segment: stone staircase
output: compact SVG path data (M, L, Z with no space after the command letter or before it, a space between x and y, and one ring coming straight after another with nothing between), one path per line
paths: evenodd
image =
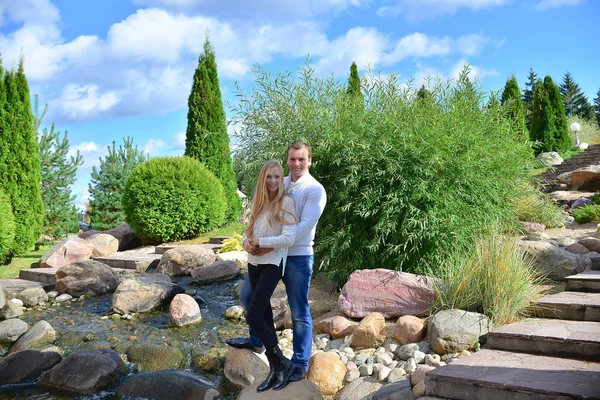
M157 266L163 254L168 250L177 246L175 245L167 246L156 246L152 252L145 252L137 250L131 251L119 252L113 255L105 257L96 257L92 258L109 266L119 275L129 272L133 272L142 273ZM19 292L31 287L41 286L46 290L51 290L55 284L55 273L58 268L32 268L20 270L18 279L8 279L0 280L0 287L4 289L7 293ZM195 245L213 250L217 250L223 246L219 243L207 243Z
M484 349L470 356L434 370L427 373L425 381L427 395L421 400L448 399L475 400L503 400L600 399L600 294L598 289L600 285L600 271L588 271L567 278L567 292L545 296L538 300L532 316L542 318L533 318L500 327L488 333Z
M544 179L548 181L552 181L559 175L563 173L572 171L574 170L592 165L600 164L600 144L597 144L588 146L588 149L581 153L575 155L562 163L562 164L555 166L544 174Z

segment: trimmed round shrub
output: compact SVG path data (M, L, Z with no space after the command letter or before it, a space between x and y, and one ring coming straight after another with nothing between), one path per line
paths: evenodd
M16 224L11 205L10 197L1 190L0 191L0 265L6 264L10 262L12 249L16 228Z
M199 161L186 156L180 157L154 158L136 167L130 175L126 183L122 199L122 203L127 221L145 243L160 243L191 238L220 226L224 221L227 208L227 202L221 182Z

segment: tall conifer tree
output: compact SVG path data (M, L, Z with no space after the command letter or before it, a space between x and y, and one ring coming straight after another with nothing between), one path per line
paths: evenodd
M600 128L600 89L599 89L594 100L594 105L595 117L598 125Z
M554 150L561 153L569 150L572 146L572 142L569 135L566 115L559 89L549 75L544 78L544 85L549 97L550 102L552 106L555 117L554 124L552 127L552 131L555 141L555 146Z
M537 74L530 67L528 78L525 84L525 88L523 91L522 99L524 114L525 121L527 129L531 131L531 119L533 111L533 101L537 78Z
M573 79L570 72L566 72L563 78L563 80L559 87L566 115L568 117L576 115L587 120L591 120L593 117L593 109L580 87Z
M508 116L515 122L518 130L521 133L525 132L525 123L523 107L520 90L515 76L513 75L507 81L501 98L501 102L504 106L507 102L510 111Z
M207 36L204 45L204 53L200 55L198 65L194 74L192 88L188 100L188 119L186 135L186 146L185 155L195 158L204 163L207 167L222 183L226 193L228 204L227 220L233 220L239 218L241 211L241 200L237 193L236 179L231 159L225 114L222 101L214 50Z
M40 236L43 214L43 206L40 188L41 178L39 153L34 131L34 119L32 114L28 83L24 73L24 62L21 57L17 71L6 71L3 75L3 88L0 96L2 104L2 131L0 137L0 148L3 152L0 156L0 186L10 198L16 225L12 251L12 255L22 254L30 249Z

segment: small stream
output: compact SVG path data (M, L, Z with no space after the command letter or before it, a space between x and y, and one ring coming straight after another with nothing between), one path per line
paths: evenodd
M227 347L224 342L225 338L247 334L247 324L228 321L223 315L226 309L239 303L236 289L242 281L234 280L208 286L199 286L189 277L171 278L189 293L195 290L194 298L198 301L202 316L202 322L178 328L170 328L168 306L161 310L135 314L133 319L113 318L112 305L112 294L87 298L81 301L48 304L42 308L27 311L19 318L32 326L40 320L46 320L57 332L55 345L62 349L64 358L75 350L100 347L113 348L121 355L133 344L165 345L179 348L184 353L184 363L181 369L185 369L210 382L216 387L225 399L233 399L236 393L221 375L213 374L192 367L192 359L194 355L206 353L211 349ZM74 399L73 394L62 392L32 384L22 384L0 388L0 400L9 399ZM80 399L102 399L111 400L117 398L114 390L75 398ZM136 373L134 365L126 362L129 374Z

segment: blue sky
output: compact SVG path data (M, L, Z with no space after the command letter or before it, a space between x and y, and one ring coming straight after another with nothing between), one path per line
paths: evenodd
M207 29L215 48L224 102L235 102L233 81L248 90L254 85L249 68L256 63L269 70L298 70L309 54L319 74L347 79L350 64L355 61L362 72L369 66L376 71L397 73L402 81L413 78L419 86L426 76L455 77L465 63L472 65L472 77L477 77L485 89L498 91L512 74L516 75L522 90L530 67L542 78L549 74L558 84L568 70L592 102L600 88L600 27L600 2L594 0L228 0L0 0L0 49L4 68L16 67L20 53L25 57L25 70L32 94L39 94L41 103L50 105L42 126L54 123L61 132L68 131L72 150L79 150L85 159L73 190L78 208L86 201L91 169L106 152L106 148L113 140L120 144L123 137L131 136L139 147L152 156L183 154L184 146L188 97L194 72Z

